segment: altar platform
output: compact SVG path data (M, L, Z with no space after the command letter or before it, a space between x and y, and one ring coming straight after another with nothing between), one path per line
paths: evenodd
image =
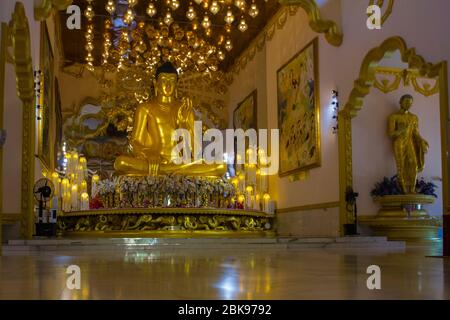
M69 212L58 215L58 235L64 237L154 237L215 237L274 237L274 215L259 211L251 210L212 208L179 208L159 207L157 208L141 208L101 209Z

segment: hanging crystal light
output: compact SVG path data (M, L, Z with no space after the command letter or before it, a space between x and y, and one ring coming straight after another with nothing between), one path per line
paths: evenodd
M173 23L173 19L170 11L168 11L165 16L163 20L166 25L169 26Z
M84 13L85 17L90 21L93 19L94 15L93 7L92 6L90 2L89 3Z
M113 14L114 13L115 9L114 1L112 0L108 0L108 1L105 7L106 11L110 14Z
M202 24L202 27L206 29L210 28L211 24L211 22L208 15L205 15L201 24Z
M231 51L233 48L233 46L231 40L228 38L225 43L225 46L224 46L227 51Z
M241 32L245 32L248 28L248 26L243 16L238 26L238 28Z
M191 21L196 18L196 13L193 6L189 6L188 11L187 9L186 17Z
M173 0L170 2L170 6L172 10L177 10L179 8L180 4L181 3L177 0Z
M153 2L150 2L147 7L146 12L148 16L152 17L156 15L157 11L157 10Z
M220 7L217 1L213 1L211 4L210 8L210 12L214 15L218 13L220 11Z
M234 20L235 19L233 14L231 10L229 8L224 19L227 24L231 25Z
M219 50L217 53L217 56L219 60L223 61L225 58L225 53L223 51Z
M244 9L245 11L246 4L245 0L235 0L235 3L234 1L235 6L239 8L239 9L243 11Z
M124 16L123 20L126 24L130 25L133 21L135 17L135 15L132 9L130 8L128 8Z
M249 15L253 18L255 18L259 13L259 11L256 4L253 0L253 1L248 12Z
M128 0L128 5L131 9L132 8L138 3L138 0Z

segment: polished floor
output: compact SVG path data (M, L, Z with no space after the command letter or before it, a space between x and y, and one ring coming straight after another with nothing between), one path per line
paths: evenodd
M450 299L450 260L427 256L440 254L439 244L408 246L404 249L394 250L375 248L304 248L300 249L261 245L244 245L231 248L176 247L172 246L141 249L133 247L125 247L119 250L67 248L63 250L5 251L0 259L0 299ZM368 290L366 283L369 276L366 272L369 265L378 265L381 270L381 290ZM81 289L67 289L66 283L68 276L66 270L69 265L79 265L81 272Z

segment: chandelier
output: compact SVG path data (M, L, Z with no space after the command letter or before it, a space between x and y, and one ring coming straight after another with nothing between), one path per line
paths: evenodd
M86 65L89 70L93 71L95 66L101 65L107 71L118 71L129 68L137 68L146 73L152 75L160 64L165 61L171 61L177 68L179 73L192 72L210 75L219 71L219 65L233 49L233 45L231 37L232 32L246 32L253 19L259 15L259 9L267 0L194 0L190 1L172 0L107 0L103 12L94 13L93 0L86 0L87 4L84 15L88 23L85 35ZM101 61L95 61L93 53L94 47L94 41L102 43L102 52ZM94 25L93 19L96 14L104 18L101 25L102 30L94 30L99 24ZM101 34L102 39L95 39Z

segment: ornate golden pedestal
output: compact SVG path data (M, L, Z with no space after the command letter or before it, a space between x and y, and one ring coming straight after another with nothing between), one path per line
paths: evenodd
M438 230L442 223L437 219L428 215L426 211L423 207L424 204L430 204L434 202L435 198L431 196L419 194L411 194L409 195L390 195L379 197L374 200L382 206L377 216L373 217L367 216L361 216L359 219L360 224L370 227L374 234L378 236L386 236L391 240L401 240L414 242L419 241L433 241L438 239Z
M179 236L184 237L189 236L223 236L227 237L256 236L274 236L273 229L273 216L260 211L229 209L201 208L131 208L129 209L104 209L72 212L59 215L58 220L59 231L62 236L119 237L132 237Z

